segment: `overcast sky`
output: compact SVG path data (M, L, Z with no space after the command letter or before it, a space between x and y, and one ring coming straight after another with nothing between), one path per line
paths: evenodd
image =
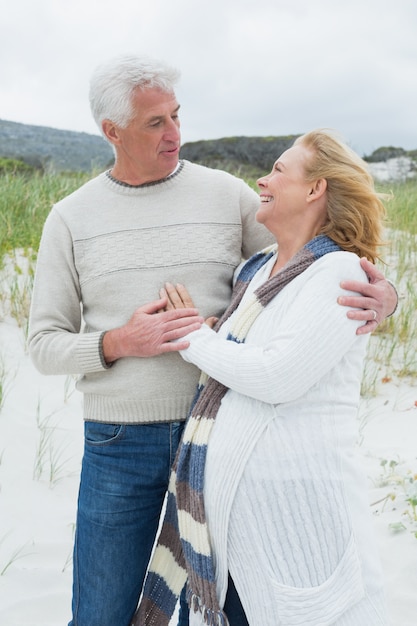
M89 110L88 85L91 71L104 60L123 53L138 53L165 59L181 70L181 81L176 93L181 106L182 142L241 135L256 136L298 134L319 127L336 128L362 157L379 147L389 145L417 150L417 1L410 0L0 0L0 119L98 134Z

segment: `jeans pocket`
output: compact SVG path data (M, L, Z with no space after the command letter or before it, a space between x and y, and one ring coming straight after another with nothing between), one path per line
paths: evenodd
M284 585L276 581L272 581L274 589L280 623L286 626L328 626L335 623L346 611L364 597L365 593L362 577L361 566L354 539L352 536L346 550L336 569L326 581L318 586L307 588L297 588Z
M86 421L84 427L84 435L85 443L90 445L97 446L107 445L119 439L123 434L125 426L121 424L112 424Z

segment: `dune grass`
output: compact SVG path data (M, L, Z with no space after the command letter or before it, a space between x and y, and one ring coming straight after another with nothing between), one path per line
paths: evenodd
M388 278L392 280L397 287L399 294L399 304L397 312L381 324L371 338L363 383L363 394L375 393L377 381L386 381L394 377L408 378L413 385L417 376L417 292L416 272L417 268L417 180L410 180L406 182L381 187L380 191L392 193L392 199L386 203L388 217L386 237L389 244L384 254L385 265L380 264L380 268Z
M53 203L70 193L92 176L84 173L52 174L35 173L31 174L7 173L0 176L0 268L4 260L6 253L10 253L17 249L36 251L38 248L43 225L47 215Z
M0 320L6 316L13 317L26 334L33 281L37 252L44 223L53 203L72 192L91 176L84 173L70 173L57 175L37 172L31 173L13 171L0 174Z

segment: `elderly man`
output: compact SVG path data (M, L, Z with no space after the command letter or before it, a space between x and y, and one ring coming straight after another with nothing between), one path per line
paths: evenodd
M260 199L241 179L179 159L180 145L179 105L173 90L179 73L161 62L125 56L98 67L91 80L90 101L95 120L116 154L114 166L56 204L46 220L38 257L30 323L30 353L37 368L45 374L78 374L78 388L84 396L85 443L79 493L74 552L73 616L69 626L128 626L135 610L158 527L171 466L198 380L198 371L175 353L187 344L179 339L203 322L202 316L219 315L229 302L233 272L241 260L270 243L270 235L253 219ZM396 293L373 266L369 265L370 284L361 285L362 296L345 296L344 305L363 309L348 313L365 322L362 332L370 330L395 308ZM163 311L167 301L155 298L165 281L185 283L198 309ZM187 610L181 611L180 624L188 624ZM346 283L348 290L359 287Z

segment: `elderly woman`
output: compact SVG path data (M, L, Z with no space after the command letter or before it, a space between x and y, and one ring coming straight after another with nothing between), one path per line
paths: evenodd
M317 130L302 136L276 161L270 174L258 180L261 204L256 216L275 236L278 244L252 257L242 268L236 281L232 303L213 331L209 324L187 336L189 348L181 352L184 359L198 366L206 375L191 413L173 471L166 518L135 624L167 624L182 584L187 578L191 624L229 624L233 626L376 626L387 624L380 569L368 504L366 480L355 454L356 420L367 337L356 333L359 322L348 319L337 301L341 280L346 277L360 281L365 278L358 257L379 258L384 207L363 161L329 131ZM166 286L172 307L190 305L186 289Z

